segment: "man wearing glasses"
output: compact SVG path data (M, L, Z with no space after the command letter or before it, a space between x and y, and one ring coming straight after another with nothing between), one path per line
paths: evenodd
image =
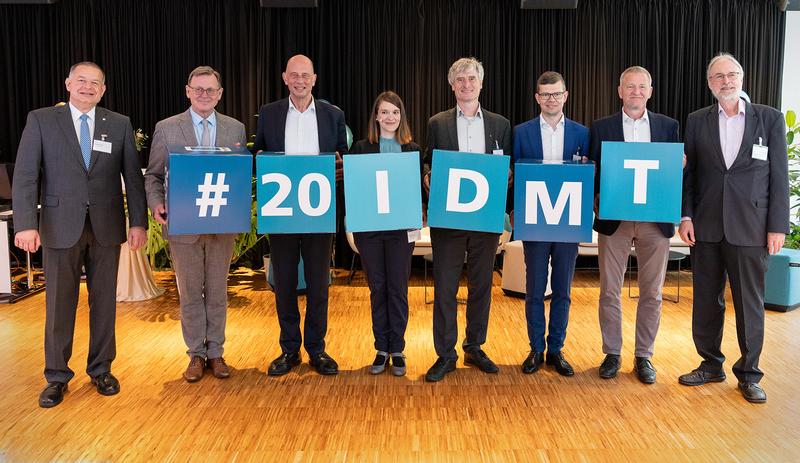
M163 228L163 234L169 242L171 259L179 291L182 332L190 361L183 375L186 382L194 382L201 379L207 367L216 378L228 378L231 372L223 357L227 307L227 278L236 234L170 235L168 230L164 180L165 168L168 158L168 145L196 146L244 146L246 139L245 127L241 122L214 111L223 93L220 74L209 66L198 66L189 75L185 93L191 104L187 111L158 122L155 128L145 182L148 203L154 218Z
M730 285L736 321L737 335L741 356L732 367L740 391L746 400L753 403L765 403L766 395L758 384L764 373L758 368L764 333L764 280L768 254L779 253L789 228L789 199L786 130L783 115L771 107L748 103L740 98L744 74L742 66L732 55L723 53L711 59L707 69L708 86L718 103L688 115L685 147L687 162L684 173L682 219L679 229L680 238L691 246L694 291L692 329L695 346L703 360L697 369L678 378L681 385L694 386L726 380L721 345L725 313L724 297L726 277Z
M327 330L329 275L333 235L329 233L271 233L269 238L275 281L275 295L280 331L280 343L282 354L271 362L267 373L272 376L284 375L301 362L300 347L304 346L310 358L309 363L321 375L334 375L338 373L338 363L325 352L325 338ZM336 153L336 182L342 179L341 155L347 153L346 132L344 114L339 108L314 98L311 93L317 79L311 59L302 55L296 55L289 59L282 76L291 96L263 106L259 111L258 128L254 147L256 151L282 152L288 155L305 154ZM307 290L307 302L304 331L301 335L300 316L297 299L298 267L302 254Z
M599 376L604 379L615 378L621 366L622 323L621 291L628 259L633 245L636 249L638 265L638 285L640 293L637 307L635 332L634 369L641 383L650 384L656 382L656 371L651 362L662 309L662 289L666 270L670 239L674 234L674 224L661 223L608 220L596 216L593 228L598 232L598 254L600 274L599 318L603 343L602 347L605 358L599 368ZM590 158L596 162L595 210L599 202L602 141L647 142L679 142L677 120L647 110L646 104L653 92L651 75L644 67L634 66L626 69L620 76L618 90L623 106L621 111L593 123L591 127Z
M540 242L524 241L523 245L526 267L526 295L525 312L531 352L522 364L523 373L530 374L538 371L545 362L563 376L572 376L575 372L562 353L569 316L571 286L578 252L578 243ZM537 90L534 96L541 109L541 115L514 128L514 138L513 160L528 159L559 163L564 161L585 160L589 152L589 129L567 118L562 111L568 96L564 79L559 73L549 71L542 74L537 81ZM548 264L552 265L551 284L553 292L549 312L549 324L545 322L544 294L547 286Z

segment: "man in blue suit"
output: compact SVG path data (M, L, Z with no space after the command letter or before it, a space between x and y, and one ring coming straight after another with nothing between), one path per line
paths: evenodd
M565 376L571 376L575 373L562 354L568 321L571 287L578 250L578 243L544 242L524 241L523 245L526 268L526 320L531 351L521 366L523 373L530 374L539 370L544 363L554 366L558 373ZM535 98L541 109L540 116L514 127L514 137L513 160L527 159L554 162L585 160L589 150L589 129L567 118L562 111L568 95L563 77L558 72L546 71L538 78ZM545 340L546 325L545 320L544 295L547 284L548 262L552 267L551 284L553 292L550 307L548 333ZM545 346L548 354L545 360Z
M641 383L650 384L656 382L656 371L650 360L653 354L655 338L659 327L662 305L662 289L666 271L670 237L674 236L674 224L631 221L605 220L596 216L593 229L598 232L598 256L600 272L599 318L603 342L603 352L606 356L599 369L599 376L604 379L615 378L621 366L622 324L621 289L631 247L635 246L638 263L638 284L640 292L636 315L634 369ZM592 123L590 155L596 165L595 204L599 204L599 194L602 141L643 142L679 142L677 120L648 110L646 106L653 90L651 75L644 67L632 66L621 73L618 91L622 104L621 111Z

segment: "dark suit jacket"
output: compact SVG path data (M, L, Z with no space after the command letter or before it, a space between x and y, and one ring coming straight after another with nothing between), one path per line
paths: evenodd
M782 113L768 106L746 103L745 116L745 128L739 152L730 169L726 168L720 143L718 103L688 115L686 130L686 146L687 163L684 172L682 216L692 218L696 241L719 242L724 238L731 244L739 246L766 246L766 232L789 233L789 198L786 129ZM768 160L759 160L752 157L753 145L758 143L759 137L768 149Z
M378 143L372 143L367 139L363 139L354 143L351 147L348 155L365 154L380 153L380 147ZM412 141L408 143L401 145L401 152L419 152L420 160L420 177L422 177L424 170L423 162L422 158L423 154L419 145ZM426 202L426 198L424 188L422 188L422 198L423 202Z
M145 184L148 205L152 209L160 204L165 204L165 190L164 179L165 167L168 163L168 145L181 145L198 146L198 141L189 110L158 122L155 127L150 152L149 162L145 176ZM232 147L237 145L243 147L246 143L245 127L242 123L235 119L216 112L216 146L223 146ZM197 241L199 235L168 235L168 228L165 224L162 228L162 234L170 241L189 244Z
M541 135L541 118L537 117L533 119L518 125L514 129L514 145L512 157L514 163L521 159L543 160L543 151ZM564 143L562 157L563 161L571 161L574 154L589 157L589 132L588 128L569 119L565 118L564 133ZM513 192L510 192L508 200L513 206Z
M285 98L265 105L259 110L259 115L256 138L253 146L256 151L262 150L268 152L285 152L285 127L289 103L289 99ZM337 151L342 155L348 152L346 134L344 113L340 109L319 100L315 100L319 147L321 153L332 153Z
M539 116L533 119L518 125L514 129L513 161L515 162L520 159L526 159L543 160L543 152L541 134L541 120ZM574 154L589 157L589 129L565 117L563 160L571 161Z
M131 123L127 117L96 106L94 139L101 140L105 134L105 140L111 143L111 153L92 151L89 171L85 167L69 106L64 106L49 107L31 111L21 138L17 155L12 190L15 231L38 229L43 246L61 249L72 247L81 236L87 213L91 222L93 233L100 244L107 246L119 245L127 240L125 214L120 173L125 181L130 226L148 227L146 204L140 162L135 148ZM40 199L42 205L40 219L36 209ZM36 197L41 186L41 197Z
M624 137L622 117L622 111L598 120L591 125L590 146L590 157L595 163L595 194L599 196L601 168L601 146L603 141L624 141ZM669 142L676 143L680 142L678 133L679 125L675 119L648 110L649 123L652 142ZM595 217L594 230L605 235L612 235L618 228L620 221L614 220L605 220ZM674 235L674 224L668 223L657 223L659 228L665 237L669 238Z

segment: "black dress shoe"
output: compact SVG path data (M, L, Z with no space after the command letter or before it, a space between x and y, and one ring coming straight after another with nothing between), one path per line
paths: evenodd
M525 360L522 365L522 372L525 374L531 374L539 370L544 363L544 354L541 352L537 352L531 351Z
M739 382L738 387L741 392L743 396L748 402L755 403L766 403L767 398L765 393L758 383L746 382Z
M698 386L710 382L721 382L725 380L726 378L725 372L713 373L706 372L700 369L695 369L690 373L679 376L679 383L683 385L692 386Z
M612 354L607 354L604 360L599 368L599 374L600 378L605 379L610 379L616 377L621 365L620 360L620 356Z
M301 358L298 352L292 353L283 353L271 362L268 369L268 375L273 376L281 376L290 372L293 367L298 366L301 362Z
M574 375L574 371L570 364L566 361L562 353L560 352L554 354L548 353L546 359L546 364L549 365L554 366L556 370L560 375L569 377Z
M429 370L427 372L424 379L429 382L437 382L442 380L446 374L455 370L456 368L456 359L439 357Z
M64 393L67 391L67 384L60 382L49 382L42 392L40 393L39 400L39 406L43 408L51 408L56 406L62 402Z
M655 383L656 379L656 371L654 367L648 358L640 357L636 357L634 364L634 370L637 374L638 379L645 384L651 384Z
M310 356L309 364L320 374L323 375L336 375L338 372L338 363L325 352L320 353Z
M118 394L120 390L120 385L118 381L110 372L107 372L91 378L91 382L95 385L98 393L105 396L110 396Z
M465 364L475 366L485 373L496 373L500 370L495 363L491 360L483 350L479 349L471 349L466 351L465 352Z

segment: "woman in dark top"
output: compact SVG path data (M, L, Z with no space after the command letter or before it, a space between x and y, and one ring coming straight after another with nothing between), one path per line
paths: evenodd
M363 267L369 284L376 357L370 368L372 374L383 373L391 360L391 371L396 376L406 375L405 357L403 353L405 342L404 336L408 320L408 282L414 243L409 241L408 230L393 230L391 231L363 232L354 233L354 240L361 257ZM420 152L419 146L413 142L402 100L395 92L388 91L380 94L376 99L372 109L368 131L368 137L355 143L348 154Z

